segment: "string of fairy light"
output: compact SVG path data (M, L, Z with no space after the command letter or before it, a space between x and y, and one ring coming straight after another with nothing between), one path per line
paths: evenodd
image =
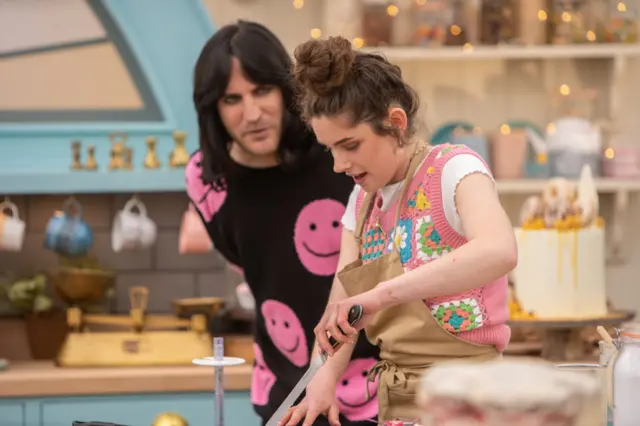
M393 18L400 14L400 8L396 5L392 3L387 6L386 11L389 16ZM354 37L352 40L353 47L358 49L364 47L366 41L361 37ZM454 36L459 36L462 32L462 28L458 25L454 23L449 26L449 32ZM309 35L316 40L322 37L322 32L320 28L312 28ZM563 10L560 17L563 22L568 23L572 22L572 14ZM548 18L548 13L543 8L537 11L537 16L540 21L546 21ZM292 0L292 4L295 9L299 10L303 8L306 0ZM595 42L597 38L596 33L592 30L588 30L586 34L586 39L591 42ZM623 13L627 11L627 5L622 1L617 2L617 11ZM462 47L463 51L469 51L473 49L472 43L465 43ZM426 4L427 0L414 0L414 3L419 6Z
M387 15L393 18L397 17L401 12L400 8L395 4L389 3L386 9ZM566 84L561 84L558 89L558 93L563 97L567 97L571 95L571 88ZM352 44L354 48L358 49L365 46L365 42L364 38L359 36L352 39ZM462 28L458 25L454 23L449 26L448 30L454 36L459 36L462 32ZM547 10L541 9L537 11L537 17L539 21L543 22L549 19ZM560 19L565 23L570 23L572 20L572 14L567 11L563 11L560 15ZM312 28L310 31L311 38L318 39L322 37L322 32L320 28ZM292 0L293 8L297 10L303 9L306 0ZM595 42L597 38L596 33L592 30L586 31L586 39L591 42ZM507 135L511 133L511 127L507 124L500 125L500 134ZM619 1L616 7L617 11L621 13L627 12L627 7L624 1ZM610 147L605 150L605 156L610 159L614 157L614 150ZM554 123L549 123L546 128L547 133L551 134L555 132L555 127ZM464 52L472 51L473 47L471 43L466 43L461 47ZM546 162L546 158L543 154L539 154L537 158L538 162ZM426 4L427 0L414 0L414 3L419 6ZM472 132L477 133L483 130L479 127L475 127Z

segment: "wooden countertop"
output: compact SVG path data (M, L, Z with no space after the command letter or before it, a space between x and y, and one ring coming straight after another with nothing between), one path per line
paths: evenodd
M210 367L194 366L126 368L115 367L103 368L58 368L51 362L29 361L12 361L6 371L0 371L0 397L32 397L78 395L93 395L137 393L185 392L212 391L214 386L214 369ZM224 368L224 384L227 391L244 391L250 389L252 365L245 364L238 366Z

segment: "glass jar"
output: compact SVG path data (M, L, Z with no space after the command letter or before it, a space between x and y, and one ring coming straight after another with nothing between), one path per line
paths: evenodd
M589 2L585 0L554 0L552 10L552 40L553 44L567 44L593 42L597 40L597 29L593 19L597 18L591 13L589 6Z
M414 44L418 46L427 47L438 47L444 45L448 29L452 22L452 11L448 6L446 0L416 0L413 6L414 28L415 28L414 37Z
M614 43L634 43L638 42L639 6L637 0L628 0L624 1L614 0L605 0L607 3L607 12L604 24L604 41Z
M603 340L599 341L599 364L604 368L605 374L605 383L606 401L607 421L606 426L612 426L613 424L612 387L612 368L615 362L615 358L618 352L616 347L613 343L609 343Z
M574 419L572 424L583 426L599 426L606 425L607 414L606 405L607 407L606 380L606 368L600 364L560 364L555 367L565 370L574 371L590 375L596 379L598 383L598 392L586 401L577 419Z
M637 426L640 418L640 404L638 404L638 395L640 395L640 323L633 323L624 326L620 331L620 349L613 368L613 410L614 424L617 426Z
M517 30L518 22L517 5L514 0L482 0L481 15L481 44L493 45L505 43L513 43L517 38Z
M362 35L365 45L374 47L381 46L387 46L391 44L393 20L398 11L395 5L386 0L362 0L361 8L362 30Z
M547 0L528 0L518 2L518 17L517 21L518 35L519 42L524 45L542 45L547 43L549 18L549 5Z
M450 0L447 2L451 19L449 29L446 33L445 45L450 46L462 46L468 43L473 43L474 39L474 35L472 34L475 30L474 23L470 21L470 11L474 6L474 2L467 0Z

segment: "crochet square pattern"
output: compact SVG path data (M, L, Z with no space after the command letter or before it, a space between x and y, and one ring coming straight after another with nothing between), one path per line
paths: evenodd
M466 298L432 305L431 308L432 313L437 322L446 330L450 332L462 332L471 330L482 327L484 319L481 309L478 302L475 298Z
M398 226L392 231L388 247L388 251L391 252L395 247L399 250L401 261L404 265L412 258L412 240L411 236L412 232L412 219L400 219L398 222Z
M440 235L437 231L430 215L419 217L416 221L415 235L416 256L422 261L427 261L439 258L444 254L451 252L452 248L450 246L443 243Z
M365 233L363 240L362 253L362 260L365 262L374 260L380 257L384 253L385 243L385 237L383 231L378 227L373 227L368 229Z

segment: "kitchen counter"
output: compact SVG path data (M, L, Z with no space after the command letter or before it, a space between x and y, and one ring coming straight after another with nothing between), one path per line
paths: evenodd
M12 361L6 371L0 371L0 398L15 397L36 397L49 396L121 394L134 393L211 392L214 384L212 367L194 366L158 367L142 367L76 368L58 368L52 362L32 361ZM224 380L225 390L248 391L251 382L252 366L248 364L224 368Z

